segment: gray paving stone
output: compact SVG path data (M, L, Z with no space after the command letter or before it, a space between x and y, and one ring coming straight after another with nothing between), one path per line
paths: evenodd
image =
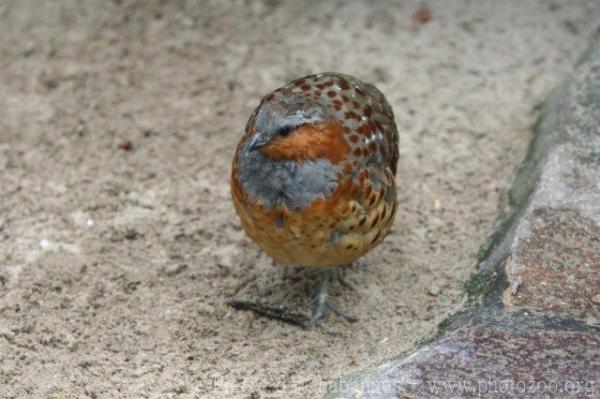
M523 171L539 178L514 229L510 254L504 266L508 275L509 287L502 298L507 305L586 319L591 323L598 323L600 319L600 41L596 40L587 53L585 59L566 82L556 90L542 110L542 116L537 127L535 149L538 173L532 173L534 168ZM512 191L514 201L518 204L518 196L527 190L520 188L519 184L526 186L527 177L520 177Z
M408 356L403 357L365 373L335 381L328 386L328 398L397 398L460 397L600 397L600 329L587 326L568 320L549 320L527 312L510 312L494 309L489 309L476 314L462 326L450 332L442 338Z

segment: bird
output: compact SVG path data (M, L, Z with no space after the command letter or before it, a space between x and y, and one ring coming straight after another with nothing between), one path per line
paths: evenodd
M399 156L399 138L392 108L380 90L350 75L334 72L324 72L295 79L264 96L246 124L245 132L236 149L231 168L231 193L235 210L247 235L279 265L322 269L321 281L313 301L314 307L312 315L297 323L308 329L318 325L331 311L351 322L358 320L343 311L329 299L327 288L339 268L350 264L381 243L393 224L397 208L396 175ZM229 303L237 309L248 309L286 321L281 307L270 307L243 300L234 300Z

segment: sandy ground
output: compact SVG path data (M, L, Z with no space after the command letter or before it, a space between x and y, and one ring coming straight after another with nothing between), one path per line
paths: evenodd
M494 216L519 161L523 158L534 116L533 107L572 66L584 47L599 5L598 1L430 2L431 22L421 25L412 19L419 2L377 2L369 8L362 2L195 1L5 1L0 1L0 397L300 397L321 395L327 380L397 354L434 333L436 325L464 302L460 287L472 269L479 244L494 228ZM227 308L226 301L236 296L260 296L307 311L316 276L299 270L279 268L244 235L230 202L228 178L233 151L248 117L262 95L295 76L326 70L346 72L376 84L393 104L402 142L398 181L400 204L395 227L384 243L344 273L352 287L333 286L335 301L361 318L352 326L335 317L311 332Z

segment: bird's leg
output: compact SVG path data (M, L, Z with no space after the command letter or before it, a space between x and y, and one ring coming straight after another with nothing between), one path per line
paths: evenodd
M310 329L316 325L327 315L330 310L334 312L334 313L350 322L355 322L357 319L347 314L328 300L329 295L328 295L327 290L328 284L337 273L337 269L328 269L323 271L321 280L319 286L319 290L313 299L313 301L315 308L312 315L303 325L305 328Z
M318 324L331 311L350 322L355 322L357 319L347 314L329 301L329 297L327 290L329 282L336 277L338 273L337 269L324 269L319 285L319 289L312 301L315 307L312 316L308 318L301 314L290 310L286 306L269 303L264 301L253 301L240 299L232 300L228 304L237 310L250 310L262 316L310 329Z

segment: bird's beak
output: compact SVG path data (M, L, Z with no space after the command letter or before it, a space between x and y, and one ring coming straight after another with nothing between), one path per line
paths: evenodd
M256 150L268 143L264 141L260 135L255 135L251 140L249 144L248 145L248 151L251 152Z

